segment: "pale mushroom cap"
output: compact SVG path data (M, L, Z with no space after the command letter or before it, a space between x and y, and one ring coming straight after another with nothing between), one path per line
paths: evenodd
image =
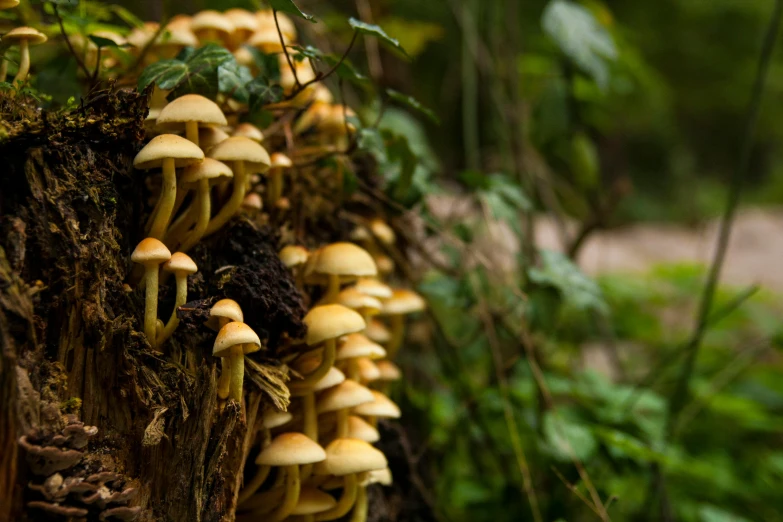
M323 247L310 257L305 271L306 275L313 274L336 275L346 279L354 279L361 276L376 276L377 268L372 258L368 252L355 244L346 242L338 242Z
M322 84L318 83L315 88L313 94L313 101L317 101L327 103L332 103L334 98L329 89Z
M373 402L364 403L353 408L352 413L360 415L390 418L399 418L401 415L401 409L392 401L380 392L373 390L371 392L374 398Z
M157 119L158 125L175 123L194 122L207 125L227 125L227 121L220 107L214 102L203 96L196 94L187 94L175 99L163 108Z
M239 8L233 8L225 11L224 15L232 24L235 30L240 30L253 32L257 29L259 24L256 16L249 11Z
M18 0L0 0L0 9L8 9L13 8L19 5L20 1Z
M147 45L154 36L159 27L159 24L155 22L145 22L142 27L135 27L129 34L126 41L135 47L140 49Z
M338 347L336 354L336 360L342 360L354 358L366 357L376 359L382 358L386 356L386 351L382 346L372 341L367 337L360 333L353 333L344 337Z
M273 153L271 156L271 166L274 168L288 168L293 166L293 163L289 157L282 153Z
M345 376L342 371L333 366L330 367L325 376L315 383L311 389L308 385L307 391L311 391L318 392L337 385L345 381ZM298 373L305 375L313 372L321 363L321 357L309 355L301 360L298 360L294 368ZM292 391L302 388L295 379L289 383L289 387Z
M232 347L238 345L242 345L243 353L250 353L259 350L261 346L261 342L257 334L247 324L236 321L227 324L221 328L216 338L213 348L213 356L220 357L224 357L229 355Z
M257 457L255 462L260 465L275 466L286 466L312 464L326 460L326 454L323 448L302 433L283 433L274 438L270 444Z
M366 442L357 439L341 438L333 441L326 448L326 459L323 463L316 465L314 471L318 474L328 474L339 476L385 468L389 465L383 453Z
M365 486L377 483L385 486L389 486L393 484L393 480L392 473L388 467L380 470L375 470L369 471L361 482L361 486Z
M198 146L184 138L173 134L162 134L154 138L138 153L134 159L134 167L143 170L160 167L165 159L171 158L175 160L175 166L178 168L187 166L204 160L204 154Z
M261 28L252 34L247 43L249 45L260 50L266 54L279 53L283 53L283 48L280 42L279 36L274 28ZM287 46L290 42L290 39L283 34L283 40Z
M207 151L212 147L228 138L230 136L224 131L218 127L210 126L201 126L199 129L199 142L201 149Z
M231 136L240 137L245 137L259 143L263 141L264 137L263 132L259 128L254 125L250 123L240 123L235 129Z
M298 502L292 512L293 515L310 515L320 513L328 510L336 506L337 502L331 495L313 487L301 487Z
M242 207L249 210L261 210L263 207L263 203L260 195L254 192L250 192L252 193L247 194L242 203Z
M378 218L374 218L369 224L369 228L375 237L383 243L389 245L394 244L396 240L396 236L392 228L384 221Z
M212 10L204 10L194 15L191 19L190 27L192 31L198 35L203 31L212 30L224 35L230 34L234 30L234 26L228 18L219 12Z
M277 24L279 27L281 32L284 36L293 40L296 36L296 27L292 19L283 13L279 12L277 14ZM266 29L272 29L276 34L275 20L271 10L263 10L256 13L259 26L259 30Z
M343 289L337 296L337 303L355 310L368 309L377 312L383 308L383 304L378 299L360 291L354 287Z
M361 293L380 299L386 299L392 297L393 293L391 287L376 279L372 278L360 278L353 287Z
M230 178L234 175L229 167L220 161L210 158L205 158L202 162L188 166L184 171L181 177L181 181L186 184L193 183L205 179Z
M131 256L131 260L135 263L146 265L153 265L160 264L167 261L171 258L171 253L167 247L162 242L157 239L149 237L142 240L136 247Z
M233 55L238 63L245 66L250 67L254 66L255 62L254 56L250 50L245 46L241 46L233 51Z
M341 371L335 367L331 367L324 377L319 380L313 387L312 390L316 392L322 391L340 384L344 382L346 378L342 371Z
M176 23L172 21L156 39L153 46L157 48L180 47L197 47L199 43L196 36L185 23Z
M360 417L351 414L348 419L348 437L358 439L372 444L380 440L380 435L377 429Z
M402 314L408 314L424 310L426 307L426 303L420 295L410 290L404 289L398 289L393 291L393 296L384 302L384 306L382 312L387 315Z
M296 245L288 245L279 251L279 256L281 260L286 267L290 268L304 264L309 257L309 251L304 247Z
M176 273L193 274L197 272L198 268L196 264L187 254L180 252L174 252L168 261L163 264L163 270L169 272Z
M387 360L382 360L375 363L376 366L380 374L379 376L379 380L386 381L394 381L398 380L402 378L402 373L398 366L391 361Z
M239 304L235 301L231 299L221 299L214 304L210 310L210 317L225 318L232 319L230 320L242 323L244 319L242 310Z
M379 379L381 374L375 363L369 358L359 358L356 362L359 372L360 379L364 382L368 383L373 382Z
M269 155L264 147L258 143L248 138L240 136L233 136L219 143L209 150L209 156L222 161L244 161L249 168L248 171L264 171L268 169L271 163Z
M271 411L265 413L263 419L263 426L267 429L273 429L285 425L293 419L293 415L287 412Z
M375 257L374 260L377 266L380 273L385 274L391 273L395 267L394 262L389 256L381 254Z
M338 385L330 388L321 393L318 399L316 410L319 414L344 409L350 408L372 402L374 398L372 391L364 386L352 380L348 379Z
M24 40L28 41L28 45L37 45L47 41L46 35L35 29L30 27L17 27L7 32L2 38L4 43L17 44Z
M365 327L365 320L356 312L338 304L329 304L313 307L303 319L308 328L306 343L312 346L320 343L328 339L335 339L347 334L362 331Z
M379 321L372 318L363 332L371 340L378 343L387 343L391 338L391 333L385 325Z

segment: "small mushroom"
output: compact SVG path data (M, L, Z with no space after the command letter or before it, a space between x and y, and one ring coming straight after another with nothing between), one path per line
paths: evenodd
M199 146L205 151L209 151L210 148L230 137L225 131L217 127L211 126L200 126L198 130L199 140Z
M254 125L250 123L242 123L237 126L231 136L238 137L245 137L250 139L260 144L264 139L263 132L259 128Z
M238 303L231 299L222 299L214 304L210 310L210 319L207 321L206 326L216 331L220 331L222 327L232 321L243 322L243 313ZM227 399L229 395L231 378L229 357L221 357L221 373L217 392L219 399Z
M316 442L318 442L318 425L315 396L316 393L330 388L336 386L345 381L345 375L337 368L331 367L323 378L316 382L314 386L310 387L304 387L298 386L294 382L290 387L290 392L292 396L301 396L302 400L303 430L304 434ZM318 359L314 357L305 359L304 363L296 367L296 370L303 374L312 372L319 363Z
M257 334L247 325L241 322L230 322L221 328L215 341L213 351L213 356L220 357L230 357L230 388L229 397L241 403L244 377L244 355L257 351L261 348L261 342Z
M228 41L230 36L234 31L234 27L229 18L218 12L213 10L204 10L194 15L191 20L190 27L201 43L214 42L223 43Z
M309 257L309 251L304 247L296 245L290 245L285 247L279 252L279 256L284 265L294 272L294 277L296 284L296 286L300 291L303 287L303 268Z
M231 49L237 49L244 44L257 29L259 25L257 17L248 10L239 8L233 8L225 11L224 15L233 26L233 30L228 37L228 44Z
M272 208L276 203L282 196L284 183L284 174L286 170L293 167L293 163L287 155L280 153L273 153L271 156L271 167L268 174L269 182L267 188L268 203Z
M399 418L401 414L400 408L392 401L382 393L378 391L372 390L373 402L364 403L353 408L352 413L367 417L371 425L375 426L377 423L377 418Z
M377 343L381 344L385 344L389 342L391 338L391 333L382 322L376 319L371 319L363 332L368 338Z
M138 263L144 267L145 303L145 309L143 322L145 335L153 349L157 348L156 339L156 328L158 301L158 279L159 265L171 259L171 254L164 244L155 238L149 237L140 242L132 254L131 259L134 263Z
M372 341L364 335L359 333L353 333L342 338L336 353L335 361L345 361L346 374L348 378L357 381L359 380L359 368L357 363L357 359L364 358L380 359L386 357L386 350L380 345Z
M343 290L337 295L336 302L354 310L362 315L367 323L371 317L378 314L382 310L383 305L379 299L362 292L354 287L350 287Z
M261 197L256 193L252 192L246 195L242 203L241 207L247 214L252 220L260 213L263 208L263 203Z
M368 385L376 381L380 378L380 372L374 362L368 357L364 357L356 359L356 364L358 368L358 379L361 384Z
M318 399L316 410L319 415L332 412L336 412L337 418L337 423L336 438L344 438L348 436L348 420L350 409L374 401L374 396L371 390L352 380L345 380L345 381L321 393Z
M404 337L405 321L405 315L424 310L426 306L424 299L418 294L410 290L403 289L393 290L393 295L384 302L384 307L381 314L388 316L391 324L391 338L387 345L388 359L393 360L401 345Z
M182 306L187 302L187 280L188 276L197 272L198 268L194 261L188 256L181 252L175 252L168 261L163 264L162 270L174 273L176 285L176 294L174 306L171 315L162 332L158 337L156 341L156 346L160 346L168 340L174 332L179 324L179 319L177 315L177 309Z
M316 514L324 512L335 507L337 503L335 499L330 495L314 487L302 487L300 491L299 500L295 508L293 509L291 514L300 517L302 522L313 522Z
M375 278L360 278L352 288L366 295L380 299L387 299L393 296L392 288Z
M2 38L4 44L15 44L19 45L20 51L20 59L18 71L13 81L14 83L19 82L24 82L28 75L30 67L30 58L29 47L32 45L38 45L47 41L47 36L32 27L17 27L6 33ZM5 81L5 72L3 69L0 81Z
M368 252L353 243L338 242L323 247L310 256L304 270L305 282L326 285L327 290L322 302L332 303L336 300L341 284L353 281L360 277L373 276L377 275L377 267Z
M18 6L20 2L20 0L0 0L0 10L3 10L13 8Z
M170 131L181 128L183 123L187 139L199 147L199 126L222 126L227 125L227 120L219 106L214 102L203 96L196 94L187 94L173 100L162 109L157 119L157 125L161 130Z
M348 426L347 437L362 440L371 444L380 441L380 435L377 429L360 417L355 415L350 415L348 418Z

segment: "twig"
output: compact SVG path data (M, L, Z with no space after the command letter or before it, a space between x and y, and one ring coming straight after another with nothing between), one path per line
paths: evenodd
M566 480L566 479L558 469L553 465L551 469L562 483L575 495L587 505L595 514L600 516L600 514L592 503L579 491L575 485Z
M74 57L79 67L84 73L86 78L90 78L91 74L84 63L78 55L73 47L67 34L64 28L63 21L61 16L59 12L57 4L52 4L55 16L57 19L60 30L63 37L69 50Z
M154 44L166 28L169 19L161 20L158 28L152 37L147 41L139 54L131 65L127 70L132 74L141 65Z
M367 59L371 75L374 81L378 82L383 75L383 70L378 42L376 37L366 37L366 49ZM368 0L356 0L356 6L361 20L366 23L374 24L371 5Z
M293 98L303 90L310 85L324 80L335 72L345 60L353 47L358 37L358 31L354 31L352 38L348 46L337 62L325 73L317 73L315 77L303 84L299 84L297 79L297 88L285 98L289 99Z
M276 8L272 10L276 28L281 45L288 64L291 69L295 81L296 91L299 92L301 86L294 66L291 58L288 52L286 44L279 25L277 12Z

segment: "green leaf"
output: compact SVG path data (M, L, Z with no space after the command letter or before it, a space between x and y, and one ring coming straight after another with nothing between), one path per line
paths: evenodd
M280 79L280 62L277 54L266 54L257 49L250 46L246 46L253 56L256 65L260 71L259 75L267 78L268 80L276 82Z
M436 124L440 124L440 121L437 115L430 109L411 96L399 92L393 89L386 89L386 93L390 99L418 112L423 115Z
M269 79L260 75L246 86L249 94L249 104L251 113L257 110L262 110L265 105L276 103L282 100L283 96L283 89L279 84L270 82Z
M188 68L185 63L175 59L169 59L156 62L146 67L139 77L138 84L139 91L143 91L148 86L154 83L160 88L164 90L170 90L177 86L188 73Z
M89 35L89 39L99 48L112 48L127 47L131 44L125 44L119 45L114 41L110 39L94 35Z
M366 23L352 17L349 20L349 24L353 29L361 34L378 38L382 42L398 51L404 55L408 56L405 50L403 49L398 40L388 36L384 30L380 26Z
M230 70L231 65L236 63L232 54L224 48L215 44L208 44L190 53L180 55L185 59L165 60L152 64L146 68L140 76L138 84L140 90L146 88L149 84L154 83L161 89L173 91L168 97L172 99L188 93L198 94L214 99L219 91L219 68L224 65Z
M599 177L599 159L597 150L591 139L583 132L577 132L573 137L571 141L571 146L570 165L576 182L579 187L586 189L592 189L598 187Z
M591 309L601 312L606 312L608 308L600 288L595 282L587 276L569 259L561 253L543 249L540 253L541 266L530 268L529 273L530 280L539 285L555 287L563 296L566 302L579 309Z
M296 6L292 0L269 0L269 3L272 9L278 11L302 18L303 19L315 23L316 21L314 17L304 13Z
M583 461L588 459L596 452L598 445L590 429L586 426L562 415L557 416L551 411L545 414L543 426L544 449L554 458L561 461L570 462L573 455Z
M218 78L218 91L242 103L249 103L249 93L246 86L253 80L252 74L248 68L239 64L235 61L230 61L220 65L217 70Z
M253 124L262 129L263 129L271 125L274 120L274 114L270 111L262 109L255 109L250 112L246 117L245 121Z
M394 135L387 131L382 132L387 139L386 149L389 161L399 163L399 172L392 194L395 200L400 201L404 200L411 186L413 175L418 162L417 158L413 153L410 148L407 138L402 135Z
M560 48L562 52L580 68L591 76L596 83L602 88L606 88L609 78L609 74L607 62L615 60L618 54L613 38L605 28L598 22L590 11L582 6L569 0L552 0L546 7L542 16L542 25L544 30Z

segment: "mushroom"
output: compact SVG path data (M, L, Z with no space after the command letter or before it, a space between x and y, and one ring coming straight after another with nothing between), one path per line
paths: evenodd
M199 242L205 233L211 217L211 205L210 188L216 182L233 177L231 169L222 162L206 157L202 163L188 166L182 175L181 182L184 187L195 185L196 189L195 199L190 207L185 211L189 217L185 223L195 222L194 228L185 235L184 239L176 236L167 239L174 245L181 240L179 248L182 252L187 252ZM176 232L172 226L172 235Z
M315 466L315 473L321 475L334 475L338 477L343 477L343 492L336 506L315 516L316 521L334 520L345 516L353 506L357 495L357 474L369 471L383 469L389 465L385 457L381 452L366 442L357 439L339 438L330 443L325 449L327 459Z
M293 510L291 514L300 517L301 522L314 522L314 515L327 511L335 507L337 503L335 499L330 495L314 487L302 487L300 491L299 500L296 506Z
M356 365L358 368L358 378L359 382L366 385L378 380L380 377L380 372L376 364L368 357L364 357L356 359Z
M338 385L345 381L345 375L338 369L334 367L330 367L326 375L311 387L307 387L297 386L296 382L292 383L289 388L292 396L301 396L302 400L303 424L303 433L314 441L318 443L318 426L315 397L316 393ZM314 357L305 359L304 363L296 367L297 371L304 374L312 372L319 363L318 359Z
M300 466L322 462L327 457L323 448L301 433L283 433L275 438L256 458L256 464L263 467L269 466L282 467L286 478L284 498L274 511L263 519L269 522L279 522L289 516L295 508L299 500L300 490ZM264 495L271 496L276 496L274 490ZM259 515L254 512L247 516L252 517Z
M187 47L198 47L199 42L196 36L189 28L190 18L180 14L179 17L174 17L156 39L152 45L152 47L158 57L162 59L168 59L173 58L183 49Z
M353 512L350 522L366 522L367 517L368 503L366 488L369 485L377 483L388 486L392 484L392 479L391 472L388 467L381 470L375 470L364 473L360 484L361 488L358 490Z
M233 190L228 201L210 221L205 234L209 235L217 231L229 221L239 209L244 198L247 188L247 175L257 172L264 172L270 167L270 159L266 150L259 144L245 137L230 137L210 149L209 156L217 160L233 162Z
M387 275L394 271L395 265L393 260L389 256L382 254L378 254L380 255L374 256L374 260L378 268L379 273L383 275Z
M199 146L199 126L222 126L227 125L226 117L216 103L203 96L196 94L186 94L168 103L161 111L157 119L157 124L160 129L170 131L181 128L184 123L186 139Z
M324 303L332 303L336 300L341 284L353 281L359 277L377 275L377 269L370 255L363 249L353 243L339 242L322 247L314 254L310 256L304 270L305 282L327 285L327 292L323 299Z
M388 343L391 338L391 333L382 322L372 318L363 332L369 339L377 343L382 344Z
M253 479L245 485L239 494L237 502L238 505L242 504L254 494L259 489L266 479L272 467L267 466L259 466ZM283 412L272 410L263 415L262 425L265 429L269 430L286 425L293 419L293 415L288 412Z
M365 322L358 313L340 305L333 304L317 306L310 310L304 318L304 322L308 329L305 341L309 346L324 345L321 361L317 368L303 377L301 381L295 381L296 385L301 389L313 386L317 382L325 376L329 369L334 364L336 352L336 340L341 336L364 330Z
M274 410L263 415L263 427L269 430L286 425L289 422L293 419L293 415L288 412L283 412Z
M239 123L234 130L231 136L240 137L245 137L250 139L260 144L264 139L263 132L259 128L254 125L250 123Z
M392 297L393 293L392 288L375 278L360 278L352 288L366 295L380 299L386 299Z
M241 322L230 322L221 328L215 341L213 349L213 356L220 357L230 357L230 388L229 397L241 404L244 373L244 355L257 351L261 348L261 342L256 333L247 325Z
M182 306L187 302L187 276L197 272L198 268L194 261L188 256L181 252L174 252L168 261L163 264L163 270L174 273L176 284L176 294L174 306L171 315L162 332L157 338L156 342L156 346L161 346L165 341L169 339L176 329L179 323L179 319L177 315L177 309Z
M381 360L376 363L376 367L379 372L379 378L377 379L380 383L379 387L382 391L386 392L390 383L401 379L402 373L398 366L390 360Z
M215 42L223 43L228 41L229 35L234 32L234 27L230 20L221 13L213 10L204 10L194 15L191 20L190 28L199 40L200 43Z
M239 8L233 8L225 11L224 15L233 26L233 30L228 37L228 44L231 49L236 49L246 42L257 29L259 25L257 17L248 10Z
M0 10L3 10L13 8L18 6L20 2L20 0L0 0Z
M325 413L336 412L336 438L342 438L347 437L348 433L348 418L350 409L363 404L372 402L374 398L373 392L369 389L352 380L346 380L338 385L328 389L320 394L315 411L320 415Z
M162 189L148 236L159 240L163 239L176 202L176 168L186 166L203 161L205 155L196 145L178 136L170 134L163 134L152 139L136 156L134 160L134 167L143 170L162 167L163 181Z
M388 316L391 324L391 338L387 345L388 358L393 360L403 342L405 322L405 315L423 310L427 307L424 299L418 294L410 290L403 289L393 290L393 295L384 302L384 307L381 314Z
M347 437L362 440L371 444L380 441L380 435L377 429L360 417L355 415L349 415L348 420L348 424Z
M263 208L263 202L261 198L258 194L253 192L246 195L242 203L241 207L248 215L253 220L260 212Z
M30 58L29 47L32 45L38 45L47 41L47 36L32 27L17 27L6 33L2 38L4 44L11 45L15 44L19 45L20 51L20 59L18 71L13 81L15 83L20 81L24 82L28 75L30 67ZM1 81L5 81L5 68L0 73L2 76Z
M132 262L141 264L144 268L145 299L144 326L144 332L153 350L157 347L156 336L156 328L158 301L158 277L159 265L171 259L171 253L161 241L149 236L138 244L131 256Z
M199 146L205 151L209 151L209 149L228 138L229 134L217 127L211 126L200 126L198 131L199 137Z
M377 418L399 418L401 414L400 408L392 401L382 393L378 391L372 390L373 402L364 403L353 408L352 413L367 417L371 425L375 426L377 423Z
M372 316L376 315L382 310L383 306L380 300L367 294L362 292L354 287L350 287L343 290L337 295L336 302L354 310L362 315L367 323Z
M346 365L346 373L348 378L357 381L359 380L359 368L357 362L358 358L365 358L380 359L386 357L386 350L380 345L372 341L364 335L359 333L353 333L341 339L340 343L335 356L335 361L345 361Z
M247 41L247 45L257 49L265 54L283 53L283 48L278 33L274 27L270 28L266 27L267 28L259 28ZM283 35L283 41L286 46L291 44L291 40Z
M270 30L276 33L278 27L283 36L288 40L295 41L297 36L296 27L291 19L283 13L279 12L277 14L277 24L275 21L275 17L271 9L258 11L256 14L258 21L258 30Z
M284 182L284 171L294 166L289 157L281 153L273 153L271 156L271 167L269 173L269 183L267 187L268 205L273 206L282 197Z
M229 322L234 321L242 323L244 319L242 310L238 303L231 299L222 299L214 304L210 310L210 319L206 322L206 326L213 330L218 331ZM217 392L219 399L227 399L229 395L231 378L229 357L221 357L221 373Z
M284 265L293 271L296 285L296 286L300 291L303 287L303 268L309 257L310 253L306 248L296 245L290 245L285 247L279 252L279 256Z

